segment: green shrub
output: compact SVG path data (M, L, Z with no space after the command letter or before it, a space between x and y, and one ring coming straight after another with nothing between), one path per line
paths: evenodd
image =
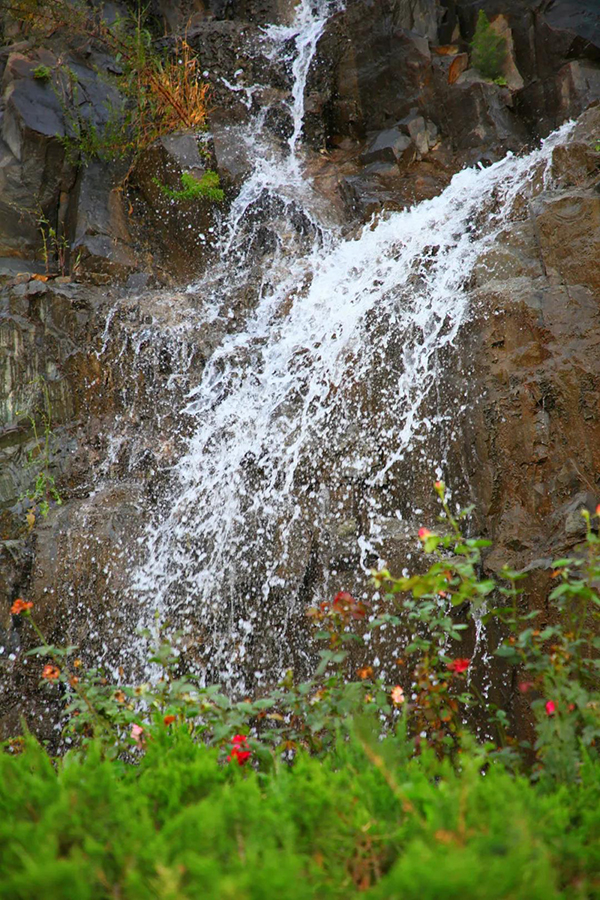
M17 597L10 611L28 621L42 643L29 654L50 659L40 672L51 700L64 703L66 753L52 760L30 735L9 741L0 755L0 900L63 900L229 898L252 900L365 897L374 900L572 900L600 897L600 692L598 675L600 599L600 511L581 510L588 532L569 558L554 561L553 586L548 598L549 624L538 629L524 594L525 574L504 568L496 579L482 577L482 554L490 542L463 536L460 517L451 513L443 482L435 483L442 507L437 531L421 528L418 536L432 563L423 574L397 579L384 570L373 575L383 607L374 618L367 603L343 591L308 612L324 645L316 672L307 682L295 685L291 673L267 696L239 701L178 671L177 635L158 634L147 659L164 673L155 684L115 686L97 669L86 670L74 647L48 645L32 614L33 603ZM495 617L504 636L496 650L525 699L530 697L535 729L534 746L516 741L506 712L489 703L469 677L470 659L454 655L462 628L452 619L454 607L483 622ZM349 680L347 644L359 642L366 628L398 628L410 636L402 655L403 684L385 685L368 664L358 669L359 681ZM465 725L473 705L492 741L476 742Z
M577 781L587 755L598 758L600 731L599 623L600 619L600 504L593 516L583 509L587 535L570 557L554 561L554 586L547 599L548 625L535 628L539 610L530 610L525 591L527 575L504 568L495 579L482 576L483 554L491 542L463 536L461 522L467 511L455 518L447 502L445 484L435 482L442 509L436 533L422 527L418 535L431 564L424 573L395 579L384 569L373 574L378 596L377 616L371 614L370 604L344 591L306 612L316 627L315 639L324 644L316 671L305 683L295 683L291 672L265 696L240 700L227 696L218 685L202 686L192 674L180 672L179 635L141 633L148 642L147 661L163 670L155 684L116 685L99 669L84 670L76 647L49 646L34 620L32 604L18 597L11 612L28 620L42 643L27 654L50 659L39 674L47 682L48 701L63 705L65 737L83 747L93 738L102 740L106 754L113 757L142 748L149 730L176 722L186 722L197 738L220 747L243 762L250 758L267 771L279 754L295 754L301 748L326 756L341 731L366 709L376 711L383 730L402 729L415 756L429 746L440 756L456 761L475 713L480 733L492 738L484 753L489 761L500 757L517 770L529 771L532 777L566 782ZM458 650L463 632L487 623L494 618L500 641L494 653L504 662L507 681L517 685L536 727L534 744L517 740L517 723L479 691L476 677L470 678L471 660ZM359 653L369 654L364 633L380 627L396 633L403 646L396 684L384 682L368 664L355 668ZM244 731L242 743L232 749L226 743ZM456 608L467 621L456 621Z
M31 736L25 739L22 753L0 755L0 899L5 900L103 900L120 896L123 900L234 900L301 900L363 896L372 900L545 900L593 897L600 869L600 764L588 765L578 786L546 788L510 774L498 763L481 775L481 754L465 745L459 772L430 752L407 761L399 736L367 740L383 762L375 766L366 752L364 735L338 741L323 760L299 752L294 766L280 765L267 774L231 765L219 765L216 751L194 741L185 726L154 733L137 765L106 759L98 742L90 744L85 755L69 754L53 762ZM362 722L362 730L375 735L374 722Z
M506 57L507 48L505 38L496 34L491 28L490 22L484 10L479 10L478 18L475 32L471 47L472 65L485 77L493 80L502 78L502 67Z
M49 81L52 75L52 70L47 66L40 64L33 71L33 75L34 79L44 82Z

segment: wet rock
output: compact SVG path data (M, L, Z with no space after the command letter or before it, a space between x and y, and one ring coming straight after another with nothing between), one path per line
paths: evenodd
M374 6L361 1L349 5L345 11L330 19L319 44L319 62L313 67L307 88L309 93L314 90L327 97L328 127L330 133L362 138L367 132L378 131L392 126L415 106L422 108L432 99L431 55L427 39L415 32L406 30L397 24L394 7L385 1Z
M469 157L469 162L474 162L477 155L480 159L490 155L499 158L509 149L516 150L527 142L529 134L526 127L515 115L507 104L509 92L483 78L474 70L468 69L452 85L448 85L446 77L438 75L437 82L440 99L441 128L444 133L450 136L455 150L476 151Z
M220 206L217 202L205 197L179 199L168 194L183 191L182 174L191 175L197 182L213 165L210 152L192 133L182 133L162 137L141 155L133 175L134 189L128 194L134 210L138 240L146 247L148 253L154 253L164 268L176 277L189 276L201 270L213 230L214 216Z
M232 125L221 125L213 120L211 124L211 133L212 145L218 172L226 180L237 186L241 184L244 178L250 171L251 165L244 142L238 136L237 127Z
M473 322L464 334L463 350L478 397L464 439L466 471L495 547L487 562L493 568L507 562L523 566L534 556L560 556L571 539L579 535L579 519L571 514L583 505L589 507L598 492L597 474L600 469L600 381L597 362L600 328L598 266L599 259L597 189L600 179L597 161L590 157L586 188L567 186L540 196L531 204L528 220L518 225L520 237L512 246L521 267L510 277L509 266L482 278L476 289ZM600 111L596 108L583 118L580 135L582 140L600 125ZM501 246L509 247L503 236ZM577 155L577 140L572 151Z
M361 156L361 161L367 165L374 162L392 163L396 163L400 161L404 158L406 152L411 145L411 140L397 128L392 128L380 132L370 143L367 149Z
M71 255L79 273L92 273L108 275L121 280L138 267L139 262L133 249L124 208L121 182L124 174L123 166L109 165L100 161L91 161L81 172L78 181L74 212L73 239L71 247Z
M524 81L517 68L512 31L505 16L497 15L490 24L491 31L504 40L505 51L505 55L501 70L501 74L504 79L509 90L514 91L518 91L524 87Z

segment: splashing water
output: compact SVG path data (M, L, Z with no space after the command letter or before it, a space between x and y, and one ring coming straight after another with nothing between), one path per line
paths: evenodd
M518 213L519 199L542 184L553 147L565 138L567 125L526 158L510 156L488 168L460 171L440 196L372 223L353 239L345 239L319 216L319 200L302 174L301 137L306 79L329 10L302 2L290 28L272 27L265 32L268 54L288 54L293 78L290 106L294 129L284 149L268 150L255 123L248 128L247 143L255 156L255 167L233 205L221 241L221 264L196 287L222 315L231 294L256 279L257 262L252 237L257 217L268 206L277 240L262 259L253 308L239 328L226 335L208 362L199 383L190 391L185 412L195 423L186 450L173 469L173 486L160 518L147 535L147 560L135 577L135 590L146 598L147 609L179 620L204 643L199 662L209 678L243 689L268 666L274 671L288 662L294 621L309 593L323 591L336 567L371 566L381 554L387 522L401 516L402 471L407 459L425 448L430 435L450 425L457 411L438 409L435 390L440 376L440 355L451 346L468 313L468 282L474 263ZM316 544L329 549L329 562L320 557L318 579L309 579Z

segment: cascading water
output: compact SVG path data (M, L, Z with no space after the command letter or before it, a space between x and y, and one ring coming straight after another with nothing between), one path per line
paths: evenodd
M293 82L290 101L291 133L285 145L270 146L262 134L263 111L245 130L246 146L255 166L233 204L220 242L220 261L194 290L209 300L203 321L232 315L231 297L252 288L252 304L210 357L199 383L190 391L185 412L194 425L185 452L174 467L171 489L147 538L147 557L133 584L149 611L182 623L202 645L196 659L208 678L242 689L289 664L291 643L298 659L308 652L299 629L292 626L304 603L338 587L340 570L373 566L384 553L389 529L411 510L404 474L421 453L431 474L442 474L443 461L431 457L430 436L453 429L458 410L438 408L439 355L452 345L468 311L468 283L472 267L508 223L521 215L521 196L540 188L553 146L563 138L564 128L528 157L509 157L488 168L461 171L441 196L374 222L353 239L344 239L303 174L301 138L305 80L329 10L324 4L315 9L303 0L291 26L266 29L264 53L288 62ZM259 226L268 234L267 251L257 260L256 231Z

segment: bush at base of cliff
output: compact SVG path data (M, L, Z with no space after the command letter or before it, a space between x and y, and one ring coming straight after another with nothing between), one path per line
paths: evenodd
M543 787L509 774L500 763L482 771L482 758L475 747L464 746L458 770L429 751L412 760L400 735L381 741L363 736L373 731L373 723L363 721L347 740L340 739L323 760L299 752L292 767L279 762L267 775L240 764L235 756L220 766L216 751L194 741L186 728L167 725L152 735L136 765L106 759L96 742L83 755L71 754L54 763L31 737L25 738L21 753L0 756L0 899L5 900L96 900L119 897L123 900L282 900L363 897L375 900L545 900L592 897L600 870L600 763L585 766L576 787Z

